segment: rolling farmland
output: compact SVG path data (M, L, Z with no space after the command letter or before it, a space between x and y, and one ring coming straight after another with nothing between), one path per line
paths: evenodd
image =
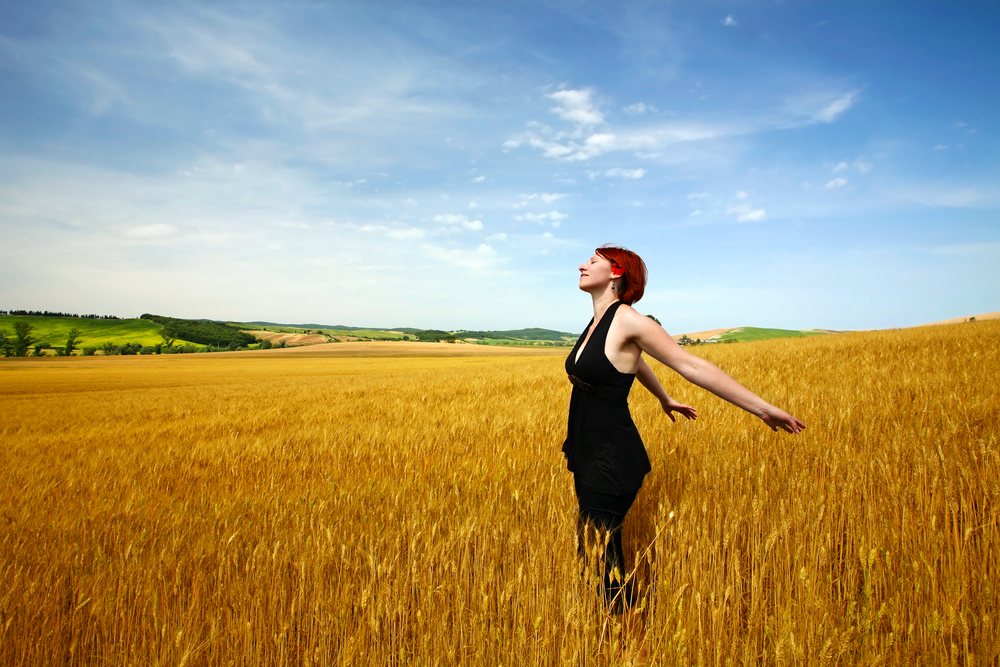
M757 420L651 362L671 395L700 409L698 422L671 423L637 384L629 402L654 466L625 525L626 550L643 593L643 608L624 617L606 613L576 557L576 504L561 450L569 395L561 352L397 343L340 344L297 350L173 356L0 359L0 664L343 665L629 665L643 654L653 664L773 664L777 665L994 664L1000 651L1000 322L706 346L693 350L808 424L801 436L773 433ZM410 356L427 347L438 356Z

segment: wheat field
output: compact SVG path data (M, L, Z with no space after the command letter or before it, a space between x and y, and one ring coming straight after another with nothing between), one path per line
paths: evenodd
M375 343L367 355L212 355L4 360L0 375L0 665L55 665L996 665L1000 651L1000 321L706 347L696 349L759 394L807 422L801 436L778 433L652 362L670 394L699 408L698 422L671 423L638 384L629 402L654 466L625 524L625 543L642 606L621 616L607 612L576 555L576 503L561 451L570 387L562 370L563 355L380 357Z

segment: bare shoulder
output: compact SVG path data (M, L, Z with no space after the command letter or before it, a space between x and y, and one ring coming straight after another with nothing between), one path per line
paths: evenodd
M623 304L619 308L621 323L624 329L632 334L637 334L641 332L649 330L651 327L657 329L662 328L656 322L635 310L633 307L627 304Z

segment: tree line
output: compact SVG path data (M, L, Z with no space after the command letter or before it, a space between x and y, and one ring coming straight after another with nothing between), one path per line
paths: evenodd
M165 317L146 313L142 315L141 319L149 320L163 327L161 334L169 346L174 338L215 347L225 347L231 349L237 349L257 343L257 338L235 327L223 323Z
M5 357L18 356L26 356L30 347L35 345L35 356L41 356L46 349L55 349L60 356L69 356L77 349L81 341L82 331L75 328L68 331L66 343L63 347L54 348L48 343L38 342L32 334L34 328L30 323L17 320L14 324L14 339L8 339L4 333L0 330L0 351Z
M119 320L123 318L112 315L82 314L44 311L18 310L0 310L0 315L46 317L72 318L83 319L112 320Z

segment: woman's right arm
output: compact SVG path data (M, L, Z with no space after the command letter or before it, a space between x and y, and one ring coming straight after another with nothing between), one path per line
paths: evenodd
M729 402L759 417L773 430L780 428L791 433L797 433L805 427L803 422L759 397L709 361L687 353L660 325L630 309L627 317L622 319L627 337L638 345L641 350L674 370L687 380L707 390Z

